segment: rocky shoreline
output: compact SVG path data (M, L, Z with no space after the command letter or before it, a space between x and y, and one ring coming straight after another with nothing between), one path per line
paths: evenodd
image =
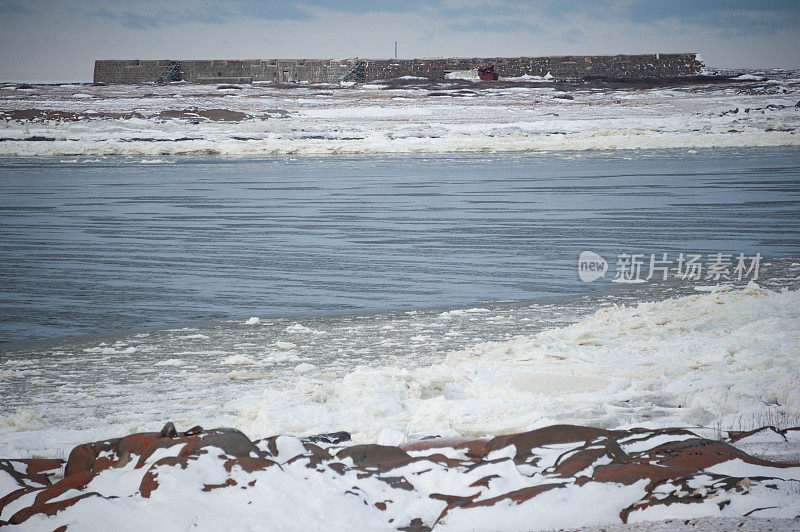
M425 439L396 446L371 444L348 445L349 433L339 432L304 438L278 436L252 441L235 428L205 429L195 427L179 433L170 422L159 432L140 433L76 446L66 460L37 458L0 460L0 527L18 525L33 529L77 530L107 526L111 515L126 522L121 527L146 528L149 520L173 519L170 523L213 529L217 517L235 528L302 529L307 523L324 522L330 529L357 528L414 531L435 530L542 529L620 524L676 518L723 517L795 518L800 512L800 463L775 462L754 456L738 448L763 442L799 444L800 428L782 429L767 427L751 431L722 433L715 440L708 430L682 428L611 430L562 424L489 439Z

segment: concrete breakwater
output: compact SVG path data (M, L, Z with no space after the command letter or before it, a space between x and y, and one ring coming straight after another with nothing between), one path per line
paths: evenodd
M249 83L262 81L277 82L311 82L372 81L410 76L442 81L451 72L475 70L481 66L493 65L500 78L549 75L558 80L580 80L590 78L639 79L690 76L700 74L703 64L694 53L632 55L470 58L397 59L263 59L237 60L96 60L93 79L97 83L138 83L180 81L195 83Z

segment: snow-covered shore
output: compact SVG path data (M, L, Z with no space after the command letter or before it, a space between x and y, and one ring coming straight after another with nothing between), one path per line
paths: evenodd
M7 83L0 91L0 155L64 156L216 154L227 155L323 154L561 150L597 150L800 145L798 100L800 96L800 76L791 71L727 82L668 87L562 85L524 80L497 85L459 80L436 84L416 79L342 87L335 85L301 85L291 88L262 84L242 86L152 85L129 86L45 85L23 86Z
M800 443L796 421L800 412L798 356L800 352L800 291L763 289L752 283L742 289L719 289L685 297L602 308L573 324L506 341L477 343L422 367L362 366L337 376L303 362L279 384L233 400L226 406L237 429L178 432L173 429L79 446L68 456L60 451L93 434L113 435L109 424L84 432L8 418L0 440L12 459L49 456L57 460L0 461L5 502L0 517L34 531L68 525L68 530L89 530L122 520L121 530L151 527L216 529L234 524L234 528L302 530L324 521L330 529L390 530L409 525L414 530L531 530L643 522L633 530L670 525L668 519L706 518L699 524L794 527L800 482ZM477 308L443 312L440 319L487 319L489 311ZM302 440L285 434L307 435L332 429L347 429L352 435ZM224 363L242 365L239 379L258 366L259 360L226 357ZM297 336L324 337L328 334L296 323L286 329ZM155 365L165 369L185 363L173 357ZM97 347L108 357L130 347ZM767 424L779 426L750 433L735 432ZM266 326L259 320L248 320L244 328ZM285 342L280 347L290 351L297 346Z
M236 429L204 430L199 426L180 433L169 423L159 432L141 433L75 447L67 460L0 460L0 524L18 525L28 530L49 530L66 526L68 530L118 529L281 530L316 530L323 522L327 530L490 530L525 531L703 517L732 519L753 516L789 523L799 512L800 465L763 461L736 448L738 441L769 439L797 445L800 429L777 431L767 428L751 434L723 434L724 442L703 437L702 432L683 429L615 431L561 424L491 439L428 439L400 445L348 445L346 432L303 440L281 435L253 442Z

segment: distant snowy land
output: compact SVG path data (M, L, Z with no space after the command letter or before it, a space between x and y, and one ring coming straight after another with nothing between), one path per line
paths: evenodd
M555 150L599 150L800 145L800 73L793 70L746 73L723 81L713 78L657 87L644 84L555 83L544 79L515 79L496 83L453 79L435 83L418 79L401 79L368 84L222 85L40 85L0 84L0 155L65 156L214 154L227 155L325 154Z

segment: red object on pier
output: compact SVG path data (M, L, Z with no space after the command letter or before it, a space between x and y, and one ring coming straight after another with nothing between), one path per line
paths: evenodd
M494 65L490 65L488 66L482 67L478 69L479 78L484 81L494 81L498 80L499 76L494 70Z

